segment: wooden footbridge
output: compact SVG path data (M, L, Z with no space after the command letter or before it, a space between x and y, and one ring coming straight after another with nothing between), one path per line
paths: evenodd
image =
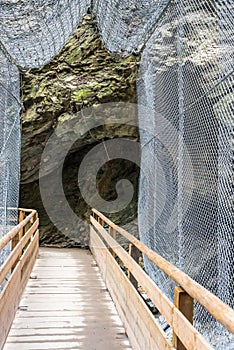
M0 250L11 243L12 252L0 268L0 284L3 288L0 292L0 349L8 350L77 349L91 350L108 349L168 350L173 349L207 350L212 348L193 326L193 305L195 300L199 303L230 332L234 333L234 311L211 293L127 232L113 223L98 211L94 210L90 219L90 250L72 249L39 249L39 219L36 211L20 209L19 213L20 223L0 240ZM142 253L177 283L173 304L139 265L139 257ZM174 334L171 338L163 330L142 296L142 291L147 295L165 319ZM130 243L128 253L117 241L121 235Z

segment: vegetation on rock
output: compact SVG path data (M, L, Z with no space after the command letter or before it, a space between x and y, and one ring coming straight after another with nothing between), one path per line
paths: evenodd
M78 233L79 237L75 241L65 236L55 228L46 215L40 196L38 176L42 152L48 139L58 125L64 125L63 131L60 136L60 142L65 142L69 135L70 130L66 130L66 121L71 120L83 107L97 106L103 103L120 101L131 102L136 102L136 74L138 62L135 57L129 57L124 59L110 55L105 49L97 33L90 17L86 16L69 41L58 56L48 65L40 69L28 71L23 77L22 92L22 98L25 110L22 114L22 133L21 192L21 207L34 207L39 211L41 223L41 244L47 244L62 246L87 245L87 232L82 232L82 227L74 229L74 235ZM120 137L127 137L133 140L138 140L138 131L135 127L118 124L107 127L100 127L82 136L73 147L65 162L64 169L64 187L67 198L74 211L83 218L88 218L90 209L82 199L81 195L77 189L77 169L84 156L91 147L104 139ZM124 223L136 216L137 196L137 187L139 172L137 166L129 162L127 166L125 161L118 160L108 163L100 170L97 181L97 187L106 200L115 200L116 192L111 183L122 176L130 180L135 188L134 198L125 212L111 218L120 223ZM57 165L53 163L53 157L51 157L48 178L52 178ZM84 120L80 120L76 127L81 129ZM87 123L93 115L84 115ZM130 116L131 119L137 116Z

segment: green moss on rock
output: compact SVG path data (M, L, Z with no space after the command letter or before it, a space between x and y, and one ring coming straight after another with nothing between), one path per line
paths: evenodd
M28 71L23 77L22 98L26 110L22 115L22 132L21 201L20 205L24 207L33 207L39 211L41 225L40 229L41 243L46 244L64 246L71 246L76 243L59 233L50 221L46 214L41 201L38 180L38 176L41 157L44 147L50 135L58 125L63 125L56 134L58 142L62 143L69 139L71 130L67 127L66 122L72 118L84 106L98 107L101 103L121 101L122 102L136 102L136 79L137 63L135 57L130 57L123 59L109 54L105 49L97 33L90 17L86 16L69 41L57 57L52 60L50 64L40 69ZM74 210L84 218L88 218L90 209L82 200L82 196L77 193L77 170L74 166L74 157L80 161L89 147L105 138L126 137L136 140L138 139L138 130L130 125L115 125L98 128L92 131L92 135L86 132L83 136L82 129L85 123L81 120L72 131L78 135L82 135L72 148L72 155L64 166L65 176L65 181L64 185L68 192L67 196L70 200ZM131 165L125 169L120 169L122 163L116 163L111 172L107 165L104 169L99 182L100 192L104 192L105 197L111 199L115 194L112 188L108 194L105 178L111 173L114 179L121 175L128 176L136 187L138 174L135 167ZM136 205L136 195L127 212L120 215L125 219L131 217ZM87 244L87 233L82 231L82 227L73 229L76 234L78 230L81 234L80 240L81 245ZM56 171L56 164L52 164L55 157L51 156L50 162L51 170L48 175L53 184L53 171ZM85 115L87 125L92 125L93 114Z
M95 92L91 89L87 87L84 87L77 91L73 94L72 98L75 102L79 104L83 102L84 100L88 100L90 98L95 96Z

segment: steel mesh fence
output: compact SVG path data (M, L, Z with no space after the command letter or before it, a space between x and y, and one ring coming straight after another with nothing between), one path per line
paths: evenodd
M154 118L154 134L159 141L154 143L153 153L157 160L142 162L142 170L145 174L141 178L139 205L139 219L141 238L147 245L173 263L232 307L234 303L232 288L233 282L233 216L232 212L233 118L232 114L233 64L232 60L233 50L230 38L232 34L230 4L217 1L171 1L169 6L160 19L142 55L138 91L138 101L151 107ZM203 308L196 304L194 322L199 331L204 334L211 343L219 349L232 349L234 342L233 337L211 318ZM146 260L146 265L150 274L171 299L173 295L173 285L166 276ZM148 192L154 192L154 197L145 206L144 199L145 176L149 179ZM138 114L143 126L147 128L148 116ZM150 171L158 162L163 171L156 168L154 174ZM154 82L153 95L149 81ZM145 143L145 132L142 132L142 142ZM165 193L164 202L160 193ZM164 147L159 143L163 139ZM170 150L173 146L175 154ZM147 147L152 147L148 141Z
M6 234L17 222L17 216L19 176L20 148L20 128L19 111L21 107L19 100L19 77L18 70L5 56L0 49L0 85L1 89L0 98L0 167L0 237ZM1 264L9 253L9 246L8 246L0 252L0 262Z
M1 1L0 22L0 27L1 41L4 45L6 49L18 66L25 68L39 67L48 63L59 51L64 45L72 33L87 10L90 4L90 0L42 0L38 1L34 0L27 1L23 0Z
M96 17L99 31L107 49L111 52L114 52L123 56L127 55L133 52L136 53L140 51L150 34L158 18L169 2L169 0L140 0L136 1L124 0L123 1L117 0L93 0L93 12Z

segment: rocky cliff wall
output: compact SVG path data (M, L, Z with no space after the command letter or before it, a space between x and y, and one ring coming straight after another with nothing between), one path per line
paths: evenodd
M73 246L78 245L87 245L88 239L88 234L84 227L74 227L74 232L69 232L69 237L56 229L44 210L39 191L39 170L42 152L48 139L58 125L64 125L64 130L61 136L60 143L66 142L70 131L66 130L65 123L74 117L81 109L92 106L98 106L103 103L121 101L134 103L136 99L136 83L137 58L131 57L124 59L109 55L105 49L97 33L95 25L90 16L86 16L69 41L58 56L49 64L41 69L28 71L22 77L22 98L25 110L22 114L22 136L21 181L20 206L34 208L39 211L41 225L40 230L41 245ZM126 137L132 140L138 140L138 131L136 127L116 123L111 126L97 128L79 138L66 158L63 169L63 181L64 189L68 202L76 213L83 219L87 219L90 213L90 209L83 199L77 187L77 174L80 163L87 152L94 146L103 140L121 137ZM133 200L125 210L111 217L118 223L122 224L132 220L136 214L139 168L134 164L120 159L107 162L100 170L97 179L97 188L105 200L112 200L116 198L115 185L119 178L128 178L133 184L135 191ZM54 164L51 156L48 174L48 183L53 187L53 177L58 164ZM89 123L92 113L84 116L85 122ZM83 120L78 120L78 127L82 128ZM134 112L129 118L136 119Z

